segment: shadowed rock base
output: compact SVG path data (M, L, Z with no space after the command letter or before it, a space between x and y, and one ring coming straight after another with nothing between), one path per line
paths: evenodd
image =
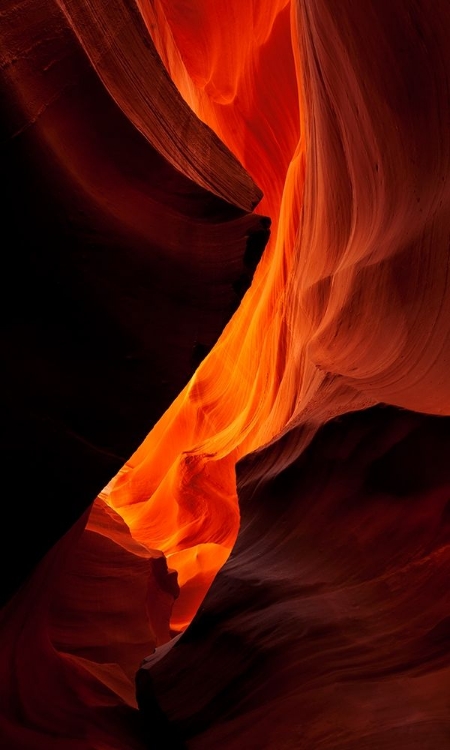
M152 687L140 675L137 684L140 705L145 715L150 692L191 750L281 749L314 750L433 750L446 747L450 738L450 720L446 707L450 682L449 629L450 519L450 421L383 406L336 419L321 429L303 455L271 481L252 483L252 475L263 475L264 464L272 465L271 449L242 461L237 469L243 522L233 554L215 581L201 609L185 634L165 658L149 669Z

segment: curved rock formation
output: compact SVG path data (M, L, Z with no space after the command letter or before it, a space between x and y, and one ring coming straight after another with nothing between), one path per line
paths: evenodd
M450 733L450 721L446 707L450 682L450 660L448 652L449 572L450 420L386 407L379 407L341 417L322 428L304 453L294 463L269 481L260 480L265 466L272 466L277 445L238 465L238 484L242 515L240 532L231 557L219 574L194 621L170 653L163 658L149 657L137 677L138 696L150 732L155 713L152 697L171 721L172 731L191 748L319 748L341 750L400 748L419 750L446 747Z
M246 213L261 193L216 136L189 111L165 72L147 36L140 34L145 53L140 63L148 72L147 99L153 98L138 129L119 103L126 84L107 86L78 43L76 23L55 4L42 3L11 7L2 31L5 221L6 245L2 296L4 328L3 457L13 475L28 477L16 490L18 497L5 508L4 522L13 530L24 520L29 529L26 556L20 556L2 595L3 602L45 551L70 527L122 464L186 383L235 310L251 278L268 235L268 219ZM176 133L183 117L183 131L196 156L178 142L177 151L160 111L162 95L168 111L177 110ZM213 183L226 202L201 186ZM195 182L186 177L188 158ZM167 143L173 165L159 143ZM37 523L41 529L38 539L31 531ZM30 498L31 487L44 504ZM155 92L154 76L162 81ZM221 184L214 173L220 168Z
M16 500L7 504L7 528L25 542L4 592L1 726L8 750L172 747L277 750L292 748L437 750L447 744L447 524L450 393L450 301L448 277L450 226L449 3L404 0L332 3L328 0L153 2L57 0L5 8L1 53L8 194L5 219L11 243L5 280L6 421L4 459L15 482Z

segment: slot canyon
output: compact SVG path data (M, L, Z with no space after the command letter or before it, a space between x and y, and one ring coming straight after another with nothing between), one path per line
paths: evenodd
M445 750L450 748L450 219L450 2L444 0L86 0L4 0L1 10L0 43L3 199L2 366L3 529L0 628L0 749L13 750Z

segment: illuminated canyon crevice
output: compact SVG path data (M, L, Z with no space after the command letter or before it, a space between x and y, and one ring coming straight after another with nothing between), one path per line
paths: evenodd
M4 525L15 546L4 552L0 731L7 750L188 748L345 748L441 750L449 741L448 684L447 504L449 499L450 334L449 255L450 9L447 2L406 1L303 0L208 2L69 0L5 4L1 40L5 263L4 284L4 463L15 490L4 502Z

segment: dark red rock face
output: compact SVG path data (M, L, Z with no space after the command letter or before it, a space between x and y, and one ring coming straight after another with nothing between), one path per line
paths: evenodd
M450 237L450 10L448 2L291 0L196 0L192 3L80 0L27 2L4 4L0 36L4 243L2 285L4 533L0 623L0 746L6 750L127 750L185 747L194 750L442 750L450 744L449 570L450 430L450 300L448 276Z
M170 654L152 667L152 656L138 675L138 691L150 730L154 712L145 702L153 694L189 748L260 748L429 748L446 747L450 731L450 722L446 709L450 680L449 645L449 574L450 420L382 407L341 417L322 428L299 459L267 483L259 478L279 447L268 449L255 460L244 460L237 469L242 513L240 533L230 559L219 574L194 621Z
M57 10L45 4L11 9L4 35L4 216L5 244L2 298L4 327L3 454L15 485L15 501L7 504L5 521L11 532L24 521L30 530L26 540L27 556L19 557L4 588L6 597L40 556L70 527L122 464L192 375L239 304L243 282L249 286L256 262L246 262L247 244L265 246L269 222L239 208L239 183L233 172L250 185L247 209L258 196L256 187L208 129L182 108L183 102L166 80L168 103L186 113L184 128L190 139L204 139L202 148L226 158L230 175L222 167L222 181L230 183L226 195L234 204L226 202L197 184L211 179L215 161L199 167L206 176L195 183L180 172L187 154L180 150L177 170L141 135L115 102L79 48L74 30ZM149 49L150 60L160 76L164 77L163 66ZM161 131L159 138L168 137L163 123L151 123ZM37 523L40 535L31 532ZM155 106L153 120L160 114Z

